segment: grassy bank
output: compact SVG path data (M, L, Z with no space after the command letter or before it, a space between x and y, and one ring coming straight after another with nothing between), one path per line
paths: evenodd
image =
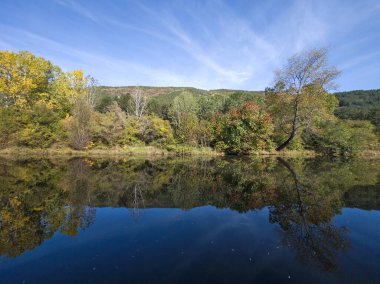
M224 153L217 152L210 148L185 147L185 146L178 147L168 150L150 146L135 146L123 148L118 147L112 148L97 148L82 150L76 150L69 148L49 148L45 149L35 148L13 147L0 150L0 156L15 156L13 157L21 156L36 156L40 157L49 156L59 156L78 157L76 156L95 157L120 156L193 156L220 156Z
M3 149L0 150L0 156L25 157L47 157L52 156L56 157L60 156L69 157L76 157L80 156L89 157L102 157L125 156L134 156L157 157L164 156L168 157L173 156L207 156L211 157L220 156L224 156L224 153L215 151L211 148L205 147L175 146L168 149L164 149L151 146L132 146L123 148L119 147L111 148L95 148L83 150L75 150L69 147L51 148L37 148L15 147ZM281 152L271 151L273 152L265 151L252 153L251 156L272 156L295 157L313 157L317 154L313 151L305 151L307 150L297 151L286 150Z
M112 148L95 148L83 150L76 150L67 147L59 148L37 148L15 147L3 149L0 150L0 156L25 157L48 157L52 156L57 157L61 156L66 157L77 157L81 156L86 157L96 157L131 156L153 157L188 156L205 156L212 157L225 155L224 153L215 151L211 148L206 148L183 146L178 146L168 149L164 149L151 146L132 146L130 147L122 148L118 147ZM253 152L251 156L265 156L297 158L308 157L315 157L321 155L317 153L309 150L285 150L280 152L274 151L269 151ZM380 159L380 151L375 151L363 151L356 154L355 157Z

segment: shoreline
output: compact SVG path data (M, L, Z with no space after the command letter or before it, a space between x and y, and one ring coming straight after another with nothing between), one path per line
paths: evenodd
M1 149L0 152L0 157L9 156L21 157L30 156L47 156L60 157L58 156L67 157L120 157L127 156L125 157L133 156L156 157L186 156L223 156L223 153L216 152L210 148L205 148L185 147L170 151L166 149L162 149L151 146L132 146L125 148L97 148L81 150L77 150L70 148L34 148L16 147Z
M223 156L238 157L240 155L226 155L225 153L216 151L211 148L202 148L182 146L172 150L163 149L151 146L130 146L132 147L120 148L97 148L82 150L76 150L69 148L34 148L16 147L1 149L0 152L0 157L33 157L37 156L42 157L123 157L156 157L154 158L163 157L219 157ZM286 150L279 152L274 151L272 152L267 151L255 152L249 155L242 155L239 157L278 157L301 158L306 158L323 157L323 155L309 150ZM349 158L371 158L380 159L380 151L362 151L353 156L349 156ZM337 158L340 156L324 156L327 157Z

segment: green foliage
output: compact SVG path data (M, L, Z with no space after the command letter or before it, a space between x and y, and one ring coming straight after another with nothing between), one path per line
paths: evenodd
M137 119L133 116L129 116L131 117L128 117L125 124L125 128L124 133L122 139L122 144L125 145L138 145L145 144L137 137L138 135L138 127L139 123Z
M212 125L210 121L206 120L199 120L197 126L195 133L197 141L197 145L198 145L202 147L209 147L211 143L212 139Z
M36 148L49 148L52 144L65 136L65 131L61 122L61 118L57 112L42 102L38 102L30 109L20 110L14 107L0 108L0 114L1 120L0 124L1 138L1 146L3 147L16 146L14 145Z
M124 111L119 107L118 103L114 101L108 108L104 114L100 113L94 113L94 125L92 129L92 142L97 143L104 144L110 146L114 146L119 144L123 144L125 127L127 119Z
M268 111L273 116L276 127L275 139L284 139L279 141L276 150L280 151L288 147L297 137L301 135L304 129L310 127L318 121L332 119L333 117L332 113L335 107L335 98L327 93L328 89L333 86L334 80L339 74L338 70L328 65L327 54L327 50L323 48L321 49L312 49L304 52L298 53L288 59L287 64L281 69L276 72L275 84L273 88L267 88L265 99ZM281 137L285 135L286 139Z
M176 136L179 142L182 143L195 146L197 145L197 136L198 120L197 116L193 113L185 113L181 115L180 125L179 123L179 125L176 132Z
M125 113L130 114L132 112L131 107L131 96L128 92L127 94L122 94L116 98L116 100L119 106Z
M23 146L35 148L47 148L49 147L60 138L64 136L65 131L63 126L60 122L60 118L58 114L52 109L46 106L47 105L42 103L38 103L33 106L32 110L27 112L27 117L24 118L26 124L21 131L17 140L18 145Z
M82 97L77 100L74 106L73 111L73 117L68 118L67 125L69 133L70 144L74 149L81 150L86 147L88 147L91 141L92 137L92 126L93 112L92 108L86 100Z
M9 107L5 108L1 107L0 110L0 140L1 148L5 148L9 146L13 146L17 143L17 139L13 139L12 135L17 135L18 132L22 127L24 123L23 116L21 111L14 107Z
M185 92L178 95L180 96L175 97L170 108L169 113L173 124L175 129L178 130L181 126L182 123L185 118L197 114L199 110L199 106L197 100L191 93Z
M360 120L371 121L379 135L380 131L380 107L379 90L345 92L336 94L340 101L339 108L335 111L337 104L336 97L326 92L325 84L335 78L337 71L326 66L326 50L314 50L310 52L292 57L285 69L277 74L277 82L274 88L266 90L265 97L263 92L227 90L222 89L206 91L201 89L178 87L138 87L141 102L137 105L136 87L97 87L96 82L92 77L84 75L82 69L64 73L49 61L25 51L20 52L0 51L0 148L17 146L35 148L61 147L69 144L72 148L81 150L91 147L113 147L129 145L150 145L184 147L213 147L231 154L246 154L255 151L272 149L273 144L280 144L290 137L292 142L286 147L298 150L304 147L333 155L351 153L364 149L378 149L378 140L373 133L373 126ZM297 90L289 78L301 70L308 77ZM140 108L141 113L137 115L136 108ZM151 114L141 116L142 112ZM131 116L138 116L138 120Z
M60 113L61 117L64 117L71 112L76 101L80 98L84 98L92 108L95 103L95 98L96 80L90 76L84 76L83 70L75 70L70 72L58 74L57 78L52 82L51 86L51 90L47 98L47 102L49 105L53 105L56 110Z
M338 102L336 97L315 86L306 86L304 92L299 94L298 101L298 109L296 133L295 137L288 147L290 150L299 150L303 148L302 136L303 132L313 127L322 121L332 121L336 119L333 114ZM277 145L286 140L293 128L294 116L293 110L294 106L294 99L285 91L280 87L274 90L267 89L266 96L266 107L274 119L275 128L272 139Z
M378 90L359 90L344 92L339 92L335 93L335 94L339 101L339 107L356 108L370 108L374 106L380 105L380 89L376 89Z
M253 151L264 150L270 150L272 145L270 138L273 131L273 126L271 117L262 110L261 110L259 106L252 102L246 102L241 109L234 108L230 110L228 114L216 116L214 120L214 139L213 143L215 147L228 153L235 154L246 154Z
M327 155L353 155L359 151L368 149L375 148L377 143L373 125L367 121L352 121L348 120L344 121L339 120L337 121L323 121L319 126L312 130L310 129L304 133L304 139L307 146L317 151Z
M125 125L125 129L123 139L125 145L137 145L141 144L163 146L175 143L174 138L173 131L170 125L170 122L162 119L153 114L143 116L138 120L132 116L128 118Z
M94 109L97 111L101 113L105 113L112 104L113 102L113 98L108 94L104 94L102 95L97 97Z
M257 94L243 91L238 91L234 92L226 98L224 103L223 106L223 112L227 112L231 109L235 108L239 108L246 102L250 101L254 102L259 105L263 105L263 101L262 98L257 96Z
M379 135L380 133L380 106L379 106L372 108L369 112L368 117L367 117L369 121L370 121L375 125L377 134Z
M198 117L204 120L208 120L212 118L216 113L221 112L223 111L225 98L218 94L217 95L209 96L201 96L198 101L199 107Z
M180 95L176 92L173 93L161 94L157 96L152 97L149 101L148 106L148 113L153 113L160 117L164 119L170 119L170 109L173 101L176 96Z
M0 140L3 147L15 145L30 147L48 147L58 140L66 137L63 125L60 121L68 115L72 110L75 101L80 97L90 102L91 98L90 94L94 86L94 80L90 77L84 77L82 70L77 70L63 74L59 67L53 65L48 61L41 57L36 57L28 52L18 52L0 51L0 64L3 68L0 69L0 116L1 121L0 125L0 129L3 130L0 135Z
M337 108L335 112L336 116L343 119L356 120L368 120L375 125L377 134L380 134L380 89L376 90L367 90L365 91L361 90L346 92L340 92L335 94L339 100L339 108Z
M173 132L169 122L160 118L154 115L149 116L143 116L138 122L136 137L140 140L147 144L154 144L160 146L166 145L174 143Z

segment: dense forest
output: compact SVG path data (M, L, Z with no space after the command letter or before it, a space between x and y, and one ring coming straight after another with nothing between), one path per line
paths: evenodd
M335 112L336 116L342 119L361 120L366 120L370 121L375 125L377 133L380 133L380 89L375 90L360 90L345 92L340 92L335 94L339 101L339 106Z
M296 150L311 150L328 155L351 155L364 150L379 150L379 91L359 91L333 94L329 91L339 73L336 69L328 65L326 49L306 51L291 57L283 68L275 73L275 83L264 91L213 90L179 87L112 87L98 86L97 81L80 70L65 72L47 60L25 51L20 52L0 51L0 148L7 149L16 147L65 149L69 147L76 150L99 149L127 149L133 146L151 146L175 152L182 147L209 148L229 154L244 154L281 151L285 149Z

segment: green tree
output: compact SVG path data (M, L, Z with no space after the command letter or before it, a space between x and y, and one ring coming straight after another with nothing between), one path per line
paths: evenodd
M334 121L324 121L318 124L319 126L304 132L303 136L307 146L317 151L327 155L352 155L362 150L375 149L377 148L377 138L374 132L374 126L369 121L349 120L338 120Z
M99 95L97 98L94 109L99 112L102 113L103 113L107 112L108 108L112 105L113 101L113 98L108 94L101 94L103 95Z
M107 112L103 114L99 113L94 113L93 121L94 119L93 136L94 140L99 140L100 142L110 146L114 146L118 144L122 144L127 118L125 112L121 109L115 100L108 108Z
M75 149L80 150L88 146L91 141L92 135L92 125L91 125L93 117L93 110L91 106L84 96L77 99L74 105L73 111L73 115L67 119L67 125L69 132L69 137L71 146Z
M14 133L14 136L12 140L16 140L18 145L23 146L37 148L46 148L51 146L55 142L65 137L65 131L62 123L60 122L61 118L57 112L53 109L48 107L45 103L40 102L34 105L31 110L25 111L23 118L25 120L23 129L17 133L17 138Z
M331 116L336 104L335 99L325 91L333 87L333 82L340 72L328 65L326 49L313 49L309 51L297 54L290 58L284 68L276 72L276 83L274 89L267 89L266 96L267 105L269 111L275 119L276 126L282 131L285 137L285 141L281 141L275 150L279 151L285 148L306 128L311 126L316 119L325 118Z
M127 115L131 115L132 112L131 107L131 102L132 98L130 94L129 93L126 93L122 94L118 97L116 99L117 102L120 107Z
M257 94L244 91L235 91L226 98L223 105L223 112L227 113L230 109L235 108L240 108L245 102L252 101L258 104L262 104L262 98L257 95Z
M209 147L211 143L212 139L212 123L206 120L199 120L195 132L197 143L199 145L202 147Z
M138 131L139 121L133 116L129 116L126 121L125 128L122 139L122 144L125 145L140 145L145 143L139 139L138 136Z
M198 100L199 108L198 117L203 120L208 120L212 118L216 113L221 112L223 111L224 97L219 95L202 95Z
M193 113L186 112L181 115L180 123L178 127L176 132L176 136L179 142L190 145L196 146L198 143L197 130L198 132L198 124L199 124L197 116Z
M54 81L52 82L50 95L48 99L50 104L54 105L57 110L64 116L68 113L70 113L77 99L81 97L84 98L91 107L95 107L95 98L96 80L90 76L84 76L83 70L75 70L70 72L64 73L60 73Z
M155 115L151 115L147 116L142 116L138 123L136 137L142 141L147 144L155 144L161 146L171 144L174 142L174 138L172 129L169 121L161 119Z
M182 92L179 96L175 97L169 111L172 122L175 129L178 130L181 126L184 117L187 116L191 115L195 115L199 112L199 107L198 103L196 99L191 93L187 92Z

